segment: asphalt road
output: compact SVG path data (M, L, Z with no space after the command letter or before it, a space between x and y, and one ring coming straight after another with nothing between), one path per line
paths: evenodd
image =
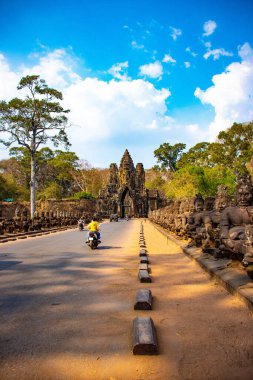
M0 380L177 380L207 380L249 380L253 378L253 338L252 319L243 303L233 297L218 285L210 281L208 275L194 263L182 254L178 246L167 240L148 222L144 223L144 231L151 264L153 284L140 284L137 278L140 220L102 223L102 244L98 250L92 251L84 242L86 233L72 230L15 242L4 243L0 248ZM132 322L135 316L152 316L157 329L160 356L132 356ZM154 310L147 312L133 311L136 291L141 288L151 288L154 298Z

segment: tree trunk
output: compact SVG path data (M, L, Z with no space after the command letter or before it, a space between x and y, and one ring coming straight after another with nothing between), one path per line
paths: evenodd
M31 172L30 191L30 200L31 214L31 218L33 219L35 211L36 211L36 172L35 174L36 163L35 154L32 154L31 157Z

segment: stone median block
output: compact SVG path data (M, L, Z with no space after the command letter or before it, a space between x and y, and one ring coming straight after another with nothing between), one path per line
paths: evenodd
M148 289L139 289L136 295L136 302L134 306L134 309L137 310L152 310L152 294L150 290Z
M140 257L140 263L143 264L148 264L149 263L147 255L144 255Z
M151 283L152 281L151 276L150 278L149 274L147 270L139 270L139 278L141 283Z
M151 271L151 269L149 268L147 263L140 263L139 266L139 270L144 270L148 271L149 274Z
M133 355L158 355L158 347L156 334L155 327L153 321L150 317L136 317L133 322L133 330L134 328L133 337Z
M144 243L140 243L140 248L146 248L146 245Z
M146 256L147 254L147 253L146 249L140 249L139 256Z

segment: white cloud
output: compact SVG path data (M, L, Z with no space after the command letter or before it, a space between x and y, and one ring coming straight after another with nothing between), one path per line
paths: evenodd
M141 79L135 80L112 80L108 82L95 78L87 77L83 79L74 71L75 65L74 59L64 50L57 50L37 58L37 62L33 67L23 66L17 71L11 69L5 56L0 55L0 78L1 82L0 93L1 99L8 100L15 96L20 96L20 92L16 88L21 77L27 74L38 74L51 86L61 90L63 94L63 107L71 110L68 115L70 127L67 131L72 145L71 149L76 152L79 157L87 159L96 164L107 166L109 157L122 146L129 147L136 145L136 136L145 145L146 143L152 146L151 151L155 149L154 140L160 138L165 128L169 128L172 121L167 115L167 110L166 102L170 95L170 91L164 88L156 89L154 85L146 80ZM120 72L115 68L127 69L127 61L113 66L115 75ZM155 75L155 65L149 74ZM103 151L103 155L97 153ZM97 145L101 147L96 150ZM159 130L158 135L155 130Z
M209 49L212 47L210 46L212 46L210 41L206 41L208 42L204 42L204 46Z
M121 80L128 80L130 79L127 74L128 62L129 61L125 61L125 62L115 64L107 71L115 78Z
M217 26L216 22L212 20L209 20L205 22L203 26L203 30L204 30L203 36L208 36L214 33L214 32L217 27Z
M63 92L65 107L70 109L69 119L72 125L71 130L71 140L73 145L80 152L82 146L86 146L88 142L94 141L94 133L99 144L104 144L103 140L120 138L123 142L126 135L130 136L135 133L144 133L153 128L160 128L164 127L165 114L167 110L165 102L170 95L169 91L165 89L160 90L156 90L152 84L143 80L123 81L120 82L112 80L108 82L101 81L96 78L87 78L69 87Z
M163 74L163 68L160 62L158 61L156 61L156 62L140 66L139 71L140 69L140 73L138 73L142 76L145 76L156 79L161 79L161 78Z
M213 60L217 60L221 57L219 56L233 56L233 53L228 52L223 48L219 48L221 49L217 49L209 50L202 56L206 59L210 58L208 57L213 57Z
M138 44L134 39L131 43L132 48L142 50L140 49L144 49L144 45L142 44Z
M198 54L192 51L190 47L187 47L185 50L194 57L196 57Z
M1 82L0 91L0 99L3 100L9 100L14 97L17 96L17 86L20 79L20 74L12 71L6 59L3 54L0 54L0 84Z
M239 47L238 53L242 60L241 62L235 62L230 64L223 73L214 75L212 79L213 85L204 91L199 88L195 89L195 95L202 103L211 105L215 111L215 117L209 128L210 137L214 139L220 131L230 127L235 122L245 122L253 120L253 51L249 44L245 43L242 47Z
M184 61L185 68L190 68L191 66L190 62L186 61L185 63Z
M170 34L172 38L174 41L177 40L178 37L182 35L182 30L172 27L170 27L171 33L172 34Z
M79 75L74 72L75 63L73 58L63 49L56 49L43 56L39 57L39 63L31 67L22 66L21 71L23 76L26 75L38 74L46 81L49 86L55 87L60 90L64 88L68 85L81 79Z
M162 62L167 63L176 63L176 60L171 57L171 55L167 54L165 54L163 59Z

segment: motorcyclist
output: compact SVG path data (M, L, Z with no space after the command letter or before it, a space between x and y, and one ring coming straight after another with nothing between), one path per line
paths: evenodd
M88 228L87 243L89 240L88 241L89 236L89 232L95 232L97 236L99 244L101 242L100 237L101 239L101 235L99 229L99 225L97 217L94 216L92 219L93 220L89 223L87 227Z
M78 221L78 224L79 230L83 230L84 228L84 221L81 217Z

